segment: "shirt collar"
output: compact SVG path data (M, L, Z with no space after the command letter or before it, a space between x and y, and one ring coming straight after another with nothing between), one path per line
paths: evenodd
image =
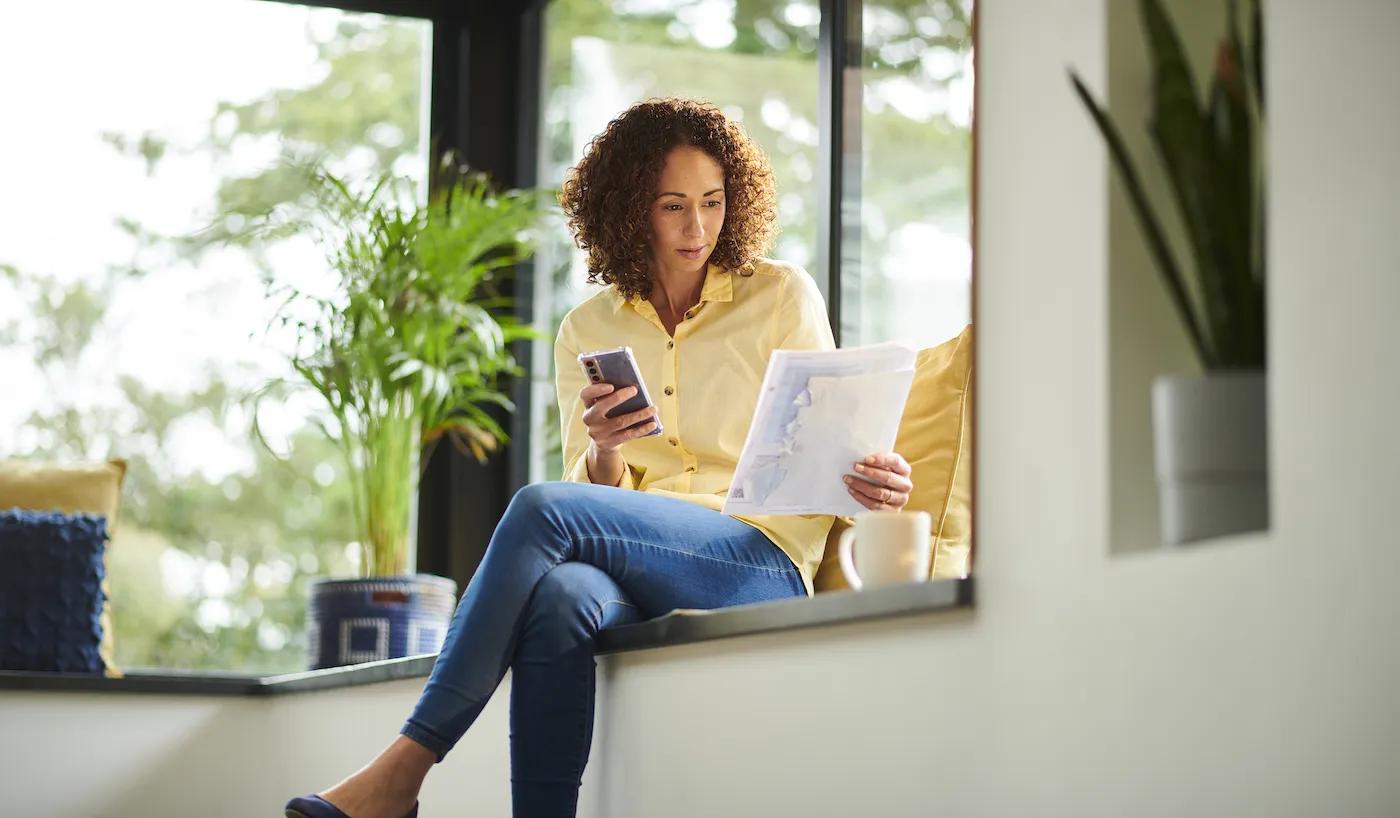
M724 302L733 301L733 284L732 275L713 264L709 264L707 268L705 280L700 297L700 303L711 301ZM626 305L631 304L635 310L639 298L625 299L614 289L614 313L618 312Z

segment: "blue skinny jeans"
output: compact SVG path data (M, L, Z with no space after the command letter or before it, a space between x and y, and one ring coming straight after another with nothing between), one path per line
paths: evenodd
M443 758L477 718L509 668L513 670L510 713L513 814L519 818L550 818L575 815L580 782L592 741L595 689L594 639L600 630L657 616L677 608L707 609L805 595L805 588L792 561L760 531L740 521L686 501L615 488L577 483L548 483L529 486L517 493L496 529L481 564L462 597L425 690L401 733Z

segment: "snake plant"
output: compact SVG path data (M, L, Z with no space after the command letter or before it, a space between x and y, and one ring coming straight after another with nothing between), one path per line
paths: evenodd
M1230 0L1226 35L1217 48L1216 61L1203 97L1176 29L1159 0L1139 0L1151 69L1151 141L1168 177L1177 212L1189 238L1192 276L1188 276L1167 242L1161 220L1149 202L1136 167L1115 124L1077 75L1071 72L1072 85L1101 132L1151 254L1198 357L1207 371L1265 367L1265 194L1263 158L1264 104L1260 0L1248 0L1249 47L1242 41L1238 3Z

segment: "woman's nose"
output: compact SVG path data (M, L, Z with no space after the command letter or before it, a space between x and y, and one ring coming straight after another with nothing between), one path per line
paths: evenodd
M703 225L698 212L691 211L688 215L684 228L684 232L686 236L693 236L697 237L703 235Z

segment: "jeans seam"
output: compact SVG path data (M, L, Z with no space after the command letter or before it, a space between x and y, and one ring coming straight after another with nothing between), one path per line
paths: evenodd
M639 546L654 548L700 560L705 560L727 565L769 573L784 573L795 570L795 566L790 565L785 567L771 568L691 552L646 541L642 541L615 536L590 535L573 535L571 539L576 547L580 542L593 542L604 541L621 542Z
M577 808L578 788L591 751L590 724L596 717L596 662L594 658L594 648L590 643L584 652L585 661L581 663L588 668L586 684L580 685L579 698L579 720L577 724L578 746L578 753L575 758L574 777L570 783L573 788L575 812Z
M607 605L616 604L635 609L637 609L637 605L621 600L606 600L597 607L600 615Z

